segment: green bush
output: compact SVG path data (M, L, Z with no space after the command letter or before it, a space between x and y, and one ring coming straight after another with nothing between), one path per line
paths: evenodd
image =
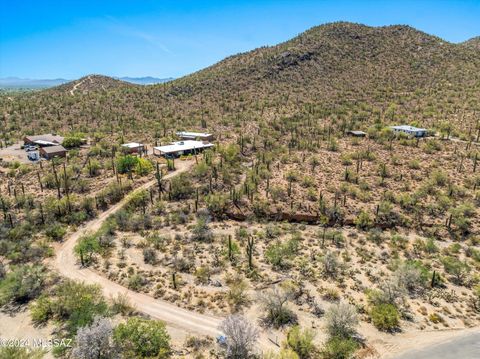
M359 345L354 339L334 336L329 339L325 344L321 352L321 357L325 359L347 359L352 358Z
M392 331L399 327L399 313L397 308L393 304L385 303L381 303L373 306L370 312L370 316L374 325L380 330L385 331Z
M57 241L62 241L67 231L65 227L65 226L62 225L58 223L54 223L47 228L45 232L46 236L52 240Z
M302 331L298 325L294 325L289 331L287 335L287 343L288 347L292 349L296 353L297 353L300 359L305 359L314 357L314 353L316 349L313 343L314 335L313 330L306 329Z
M74 248L75 252L80 259L82 265L87 265L91 263L95 255L101 252L101 247L98 239L96 235L88 235L79 239L79 240Z
M373 220L371 219L369 214L363 210L359 213L359 214L355 220L355 224L357 227L357 228L365 230L366 229L370 228L373 224Z
M43 287L45 279L45 271L42 266L34 265L23 265L21 266L15 267L8 273L6 275L4 279L0 281L0 306L2 306L13 303L23 304L29 301L39 295Z
M108 306L102 294L100 286L83 284L68 280L62 283L56 287L53 294L49 298L45 297L40 297L31 307L32 315L32 319L39 322L45 322L50 319L56 319L66 323L66 328L70 334L74 335L79 327L91 324L95 316L106 316L108 313Z
M153 171L153 167L152 163L148 160L143 158L137 158L138 160L136 165L135 166L134 170L136 174L140 176L144 176L152 172Z
M64 138L62 144L64 147L69 149L81 146L83 142L82 137L81 135L73 134L75 135L70 135Z
M169 357L171 351L170 344L170 337L163 322L159 321L145 319L137 317L133 317L128 319L126 323L122 323L117 326L114 332L114 339L116 343L122 350L125 357L134 358L165 358Z
M130 155L126 155L118 158L116 163L118 172L123 174L132 172L137 164L138 164L138 157Z
M291 259L298 250L298 241L294 239L291 239L285 242L277 242L268 246L265 253L265 257L270 264L274 267L279 268L285 268L289 267L289 259Z

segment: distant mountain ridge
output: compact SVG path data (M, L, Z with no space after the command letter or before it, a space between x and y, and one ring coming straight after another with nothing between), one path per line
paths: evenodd
M72 80L60 78L52 79L30 79L15 77L7 77L5 78L0 78L0 88L5 89L46 89L52 87L58 86L72 81ZM173 78L159 78L148 76L144 77L112 77L122 81L140 85L149 85L167 82L173 80Z

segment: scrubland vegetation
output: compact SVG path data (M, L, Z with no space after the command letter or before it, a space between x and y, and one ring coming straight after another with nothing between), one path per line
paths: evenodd
M91 75L72 93L73 83L38 93L0 95L2 146L18 141L24 134L56 131L67 136L68 158L32 165L5 162L0 169L0 304L6 313L28 308L33 324L54 326L53 338L72 338L72 347L58 346L54 355L74 358L193 357L337 358L364 357L377 354L373 339L379 335L478 326L480 319L480 199L479 138L480 58L476 49L452 44L405 27L370 28L351 24L334 24L313 29L284 44L231 57L210 68L170 83L143 88ZM224 344L196 334L181 342L171 337L164 323L143 318L127 297L105 298L99 287L62 278L50 269L55 250L73 232L127 196L126 205L105 220L98 231L85 233L74 246L78 264L130 289L190 310L223 318L220 330L227 336ZM119 144L135 140L151 146L166 143L178 129L209 130L216 135L215 148L190 159L191 169L165 180L163 176L183 159L164 161L150 155L139 157L123 153ZM423 140L393 134L388 125L406 123L426 127L437 135ZM0 355L43 356L41 352L29 353L7 347ZM367 131L367 138L347 137L349 128ZM151 180L151 187L131 192ZM80 138L89 138L88 145L82 145Z

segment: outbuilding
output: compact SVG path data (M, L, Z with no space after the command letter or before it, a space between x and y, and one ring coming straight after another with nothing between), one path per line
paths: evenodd
M176 135L180 138L184 140L196 140L207 141L211 141L214 139L213 135L209 133L192 132L184 131L180 131L182 132L177 132Z
M49 160L55 157L66 157L67 150L62 146L61 145L57 145L55 146L41 147L39 151L40 152L40 156L48 160Z
M145 147L143 144L135 142L130 142L132 143L126 143L121 145L122 149L129 153L141 153L145 151Z
M347 131L347 134L354 137L366 137L366 133L362 131L356 130L351 130Z
M54 134L49 133L51 134L33 135L25 136L24 139L24 145L38 145L39 147L43 147L60 145L64 142L64 137Z
M163 146L153 147L153 153L158 156L163 156L168 158L173 157L178 157L183 155L194 154L199 153L206 149L214 147L214 145L210 143L206 142L190 140L183 141L173 142L171 144Z
M408 135L408 136L417 137L426 137L428 132L427 129L414 127L415 126L404 125L400 125L398 126L393 126L389 127L393 130L394 133L404 133Z

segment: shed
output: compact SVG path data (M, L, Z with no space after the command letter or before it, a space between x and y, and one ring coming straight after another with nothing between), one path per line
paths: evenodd
M214 147L214 145L210 143L206 142L190 140L174 142L168 145L155 147L153 149L153 153L158 156L171 157L178 157L182 155L194 154L202 151L209 148Z
M211 141L215 138L214 137L213 135L209 133L191 132L186 131L182 131L176 133L177 136L184 140L194 140L198 139L204 141Z
M33 145L35 144L40 146L41 147L60 145L63 143L64 137L55 134L49 133L51 134L33 135L25 136L24 139L24 144L27 145Z
M427 134L427 129L414 127L415 126L403 125L399 125L397 126L393 126L389 127L393 130L394 133L404 133L410 136L415 137L425 137Z
M348 133L347 134L351 136L358 137L366 137L366 133L362 131L356 130L350 130L346 132Z
M56 157L66 157L67 150L62 146L60 145L55 145L57 146L52 146L44 147L40 148L39 153L40 151L40 156L48 160L53 158Z
M143 144L135 142L130 142L132 143L126 143L121 145L121 147L130 153L141 153L145 150L145 146Z

